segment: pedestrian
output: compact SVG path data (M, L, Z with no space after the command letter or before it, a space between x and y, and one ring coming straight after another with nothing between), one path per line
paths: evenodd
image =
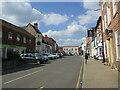
M87 64L88 56L87 52L86 54L85 52L85 64Z

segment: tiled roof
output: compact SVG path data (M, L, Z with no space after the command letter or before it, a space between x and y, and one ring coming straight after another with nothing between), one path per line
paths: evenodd
M29 36L34 37L33 35L32 35L28 32L22 28L12 24L4 20L0 19L0 22L3 22L1 23L0 24L2 24L2 26L6 27L15 31L21 33L25 34Z
M30 25L33 27L36 32L41 34L40 30L35 28L34 25L33 26L30 22L27 26L23 26L23 28L25 28L29 26Z

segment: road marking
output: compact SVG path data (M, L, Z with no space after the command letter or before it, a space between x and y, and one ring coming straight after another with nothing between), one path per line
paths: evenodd
M80 83L83 83L81 82L80 81L80 77L82 73L83 65L82 63L81 68L79 74L77 83L76 88L76 90L78 90Z
M4 83L5 84L11 83L12 82L23 78L29 76L38 72L43 71L43 69L40 69L40 70L33 72L23 76L17 78Z

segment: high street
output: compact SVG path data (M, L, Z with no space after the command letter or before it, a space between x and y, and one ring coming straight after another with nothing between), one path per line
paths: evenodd
M38 88L36 89L45 88L76 88L81 87L80 84L81 76L81 72L82 68L83 60L80 56L65 56L67 57L59 58L60 59L50 61L50 63L39 65L35 65L30 68L30 65L29 68L24 70L23 68L27 68L22 66L21 71L10 73L3 75L2 80L3 78L3 88Z

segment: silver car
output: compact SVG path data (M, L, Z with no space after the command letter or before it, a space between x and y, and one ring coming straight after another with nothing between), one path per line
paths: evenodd
M21 59L25 61L23 62L37 62L35 63L40 64L44 62L44 57L38 53L24 53L20 55Z

